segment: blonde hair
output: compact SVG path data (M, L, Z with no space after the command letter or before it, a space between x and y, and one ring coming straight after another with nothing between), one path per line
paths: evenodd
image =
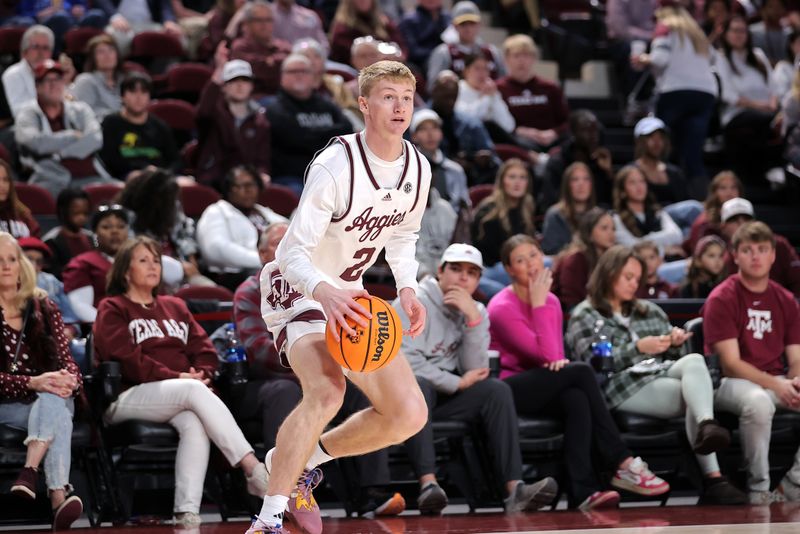
M371 35L381 40L388 40L390 36L387 28L386 19L380 8L379 0L372 0L372 4L368 12L363 14L359 13L356 9L353 0L342 0L339 4L334 16L331 26L330 37L333 37L333 30L337 22L349 28L357 31L362 35Z
M405 82L410 84L414 90L416 87L416 79L410 69L400 62L391 60L382 60L368 66L361 70L358 77L359 95L367 98L373 87L380 81L384 79L388 79L394 82Z
M13 306L18 310L22 310L26 302L31 298L41 299L47 297L47 293L36 286L37 275L34 267L27 257L24 253L17 240L9 232L0 231L0 243L5 242L11 242L15 248L20 268L19 273L19 285L18 290L13 300Z
M532 180L530 172L525 162L517 158L511 158L503 163L497 172L493 191L476 207L476 213L485 207L490 206L485 215L479 220L478 233L478 239L482 239L485 235L485 227L488 222L497 219L506 233L510 233L512 229L509 213L512 208L510 199L504 189L503 180L506 174L513 168L521 168L526 174L528 180L527 191L521 200L519 206L525 233L531 235L535 233L534 215L535 211L535 202L532 192Z
M688 11L681 7L664 7L657 10L655 14L657 20L671 31L676 33L681 41L687 38L690 40L696 53L705 56L709 56L711 46L706 35Z
M539 50L533 39L529 36L524 34L516 34L506 38L503 44L503 54L506 56L511 53L521 51L530 53L539 58Z

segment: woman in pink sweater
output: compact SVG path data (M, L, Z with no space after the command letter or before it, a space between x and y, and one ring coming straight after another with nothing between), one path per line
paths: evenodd
M488 306L491 340L490 348L500 352L501 376L511 387L518 414L555 416L564 419L565 459L570 480L569 504L582 510L615 507L621 497L615 490L603 491L591 461L593 445L606 465L616 470L610 486L653 497L669 491L669 485L651 472L641 458L633 458L607 409L592 369L584 363L573 363L565 359L562 310L558 299L550 290L553 279L551 271L544 268L542 251L537 241L527 235L519 234L508 239L501 248L501 260L513 283L494 296Z

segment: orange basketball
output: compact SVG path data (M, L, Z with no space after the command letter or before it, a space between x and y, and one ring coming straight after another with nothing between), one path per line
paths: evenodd
M368 373L377 370L393 359L399 351L402 340L402 325L396 310L387 302L375 295L368 298L359 297L355 300L372 313L372 318L367 320L368 324L366 328L356 325L352 320L348 319L348 323L356 330L356 336L350 336L343 331L342 327L338 326L340 341L335 340L330 330L326 330L326 343L332 357L342 366L352 371Z

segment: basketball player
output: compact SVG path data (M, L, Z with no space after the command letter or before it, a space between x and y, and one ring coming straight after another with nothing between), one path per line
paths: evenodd
M334 138L310 163L301 200L286 234L276 252L276 260L266 265L261 273L262 315L284 360L298 377L304 394L301 402L280 427L275 448L269 451L265 460L269 483L262 510L246 534L286 533L282 526L284 509L307 534L319 534L322 530L319 509L310 492L322 478L317 466L336 457L360 455L402 442L419 431L427 421L427 407L407 360L401 354L373 374L348 373L347 377L363 391L373 405L323 434L324 429L339 409L345 389L345 371L329 355L325 341L325 324L336 337L339 324L349 335L356 332L345 322L348 317L364 327L369 313L353 299L367 294L360 279L384 248L397 285L400 303L411 322L405 335L416 336L424 329L426 312L417 298L415 243L428 196L431 174L429 163L403 137L413 114L415 79L409 69L397 61L380 61L362 70L359 76L359 106L367 127L360 133Z

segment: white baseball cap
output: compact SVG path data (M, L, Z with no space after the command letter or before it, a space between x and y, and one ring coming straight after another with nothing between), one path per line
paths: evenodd
M634 128L634 137L636 138L649 135L657 131L667 129L665 123L660 119L656 117L645 117L638 121Z
M423 122L432 120L441 126L442 122L441 118L434 110L425 108L415 112L412 117L409 128L411 133L415 133L417 129Z
M462 243L453 243L445 250L439 263L440 267L446 263L453 263L466 262L477 266L483 270L482 253L476 248L474 246Z
M752 203L746 199L738 197L729 200L724 203L721 208L721 222L724 223L736 216L741 215L747 215L754 218L754 211Z
M246 78L253 79L253 73L252 68L249 62L239 59L235 59L225 63L222 74L223 83L226 83L237 78Z

